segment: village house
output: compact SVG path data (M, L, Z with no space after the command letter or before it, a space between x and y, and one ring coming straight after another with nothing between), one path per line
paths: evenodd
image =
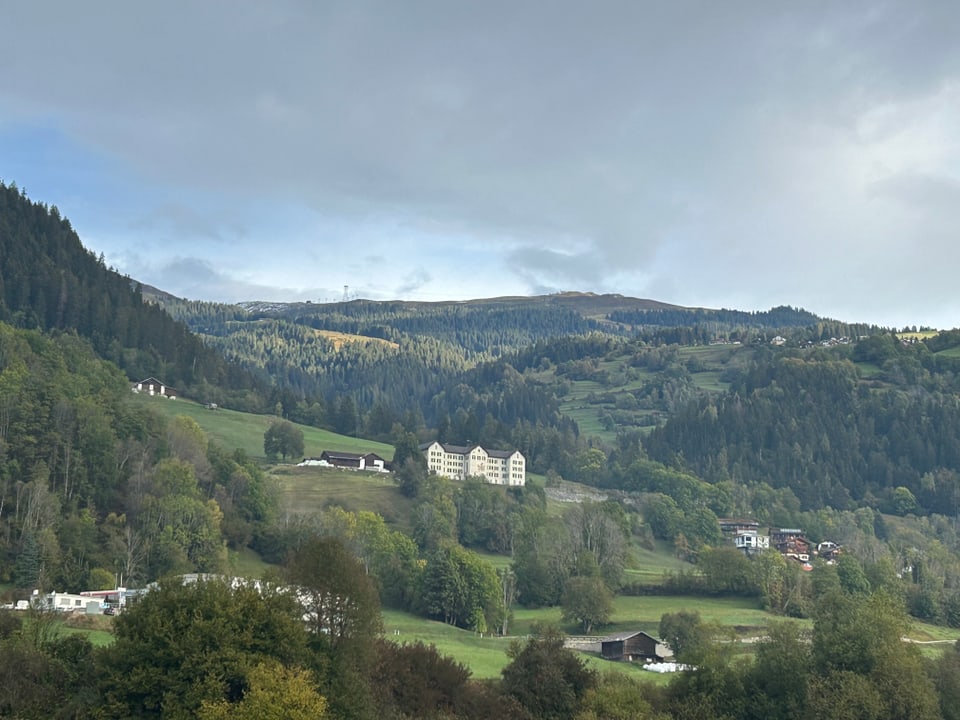
M144 393L153 396L158 396L170 399L176 399L177 394L175 389L168 386L155 378L151 377L140 381L133 385L132 390L136 393Z
M31 606L37 609L60 612L78 612L88 614L103 614L103 605L101 600L80 594L51 592L46 594L35 593L30 600Z
M383 458L374 453L361 454L337 451L322 451L318 464L347 469L372 471L377 472L388 472L387 463Z
M836 543L832 541L822 541L817 546L817 555L828 564L834 564L842 552L842 548Z
M440 476L463 481L468 477L483 477L488 483L509 486L523 486L525 482L525 458L519 451L487 450L478 445L460 446L433 441L419 446L427 461L428 470Z
M631 662L635 661L650 662L661 662L672 657L672 653L669 647L661 641L643 631L635 631L611 635L601 640L601 656L608 660Z
M762 535L756 530L749 530L738 533L734 539L734 543L737 548L748 555L757 553L770 548L770 537L767 535Z
M770 546L775 548L784 557L791 558L803 563L809 563L811 552L811 542L803 536L803 530L796 528L770 528Z
M719 527L724 537L730 539L736 547L747 555L751 555L770 548L770 536L759 534L759 522L740 518L718 518Z

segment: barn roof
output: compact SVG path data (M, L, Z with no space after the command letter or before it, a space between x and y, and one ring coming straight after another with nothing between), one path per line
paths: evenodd
M642 635L658 643L661 642L656 638L643 631L630 631L612 635L602 638L601 642L613 642L624 641L631 638Z

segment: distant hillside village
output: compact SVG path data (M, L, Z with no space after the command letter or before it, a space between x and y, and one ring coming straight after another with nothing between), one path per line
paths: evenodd
M841 553L843 548L831 541L824 541L815 545L806 538L801 528L769 528L768 534L761 534L758 522L744 519L726 518L718 518L720 529L724 536L732 541L736 548L748 555L755 554L773 548L786 558L795 560L801 563L805 569L812 569L810 562L812 557L817 556L829 564L834 563Z

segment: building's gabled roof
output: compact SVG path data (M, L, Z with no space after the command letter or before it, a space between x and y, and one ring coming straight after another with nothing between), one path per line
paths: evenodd
M661 643L661 641L654 637L643 631L630 631L612 635L602 638L601 642L616 642L623 641L641 635L645 636L657 643Z
M140 381L134 384L141 385L156 385L163 386L169 389L170 387L168 384L154 377L149 377Z
M435 444L439 444L445 453L452 454L467 455L476 449L482 450L490 457L505 459L519 452L518 450L491 450L484 448L478 444L468 445L456 445L444 443L437 441L430 441L419 445L419 449L423 451Z
M346 460L358 460L366 456L360 454L347 452L335 451L325 451L321 454L328 458Z
M153 377L150 377L143 380L133 383L133 389L136 390L139 388L157 388L158 392L161 389L164 395L173 396L177 394L176 389L169 385Z
M439 441L430 441L419 446L421 450L425 450L434 444L438 444L446 453L453 454L458 454L465 455L470 453L475 448L479 445L462 446L444 443L440 443Z

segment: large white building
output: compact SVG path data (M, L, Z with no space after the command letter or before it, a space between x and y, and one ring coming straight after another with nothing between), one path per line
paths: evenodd
M511 486L523 486L525 482L525 457L518 451L486 450L479 445L459 446L434 441L419 446L427 461L428 469L438 475L454 479L462 480L468 477L484 477L488 483Z

